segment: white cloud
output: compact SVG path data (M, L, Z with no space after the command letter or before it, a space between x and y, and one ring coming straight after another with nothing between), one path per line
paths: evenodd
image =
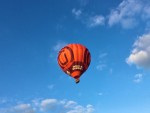
M94 109L92 105L88 105L85 107L78 105L76 106L71 110L65 113L93 113L94 111Z
M86 109L87 113L91 113L95 111L94 110L93 106L89 104L89 105L86 106L87 110Z
M30 104L21 104L19 105L14 107L14 111L17 113L35 113L34 107L33 109Z
M43 111L52 110L56 108L57 104L58 103L56 99L46 99L42 101L41 104L41 110Z
M134 64L138 67L147 68L145 69L150 69L150 33L148 34L144 34L144 35L139 37L135 42L133 46L134 47L131 53L127 59L126 60L127 63L130 64Z
M40 106L40 100L41 102L42 98L37 98L35 99L34 99L31 101L34 106L36 107Z
M74 14L76 18L79 18L81 16L82 12L79 8L78 10L74 8L73 10L72 8L72 13Z
M72 101L68 101L65 105L64 107L67 108L73 108L78 104L76 102Z
M46 112L53 113L92 113L94 112L94 108L93 106L89 104L84 107L84 106L78 104L77 102L69 100L67 100L69 101L65 100L49 99L51 98L47 99L35 99L30 102L32 103L25 104L21 104L14 106L13 106L10 108L0 108L0 113L48 113Z
M150 3L149 1L133 0L123 0L119 5L118 7L112 10L108 17L108 22L109 26L112 26L116 24L120 24L123 28L132 28L136 26L141 21L148 22L149 17L150 19ZM146 19L147 21L145 21Z
M139 0L122 0L124 1L120 3L120 4L116 9L112 10L109 16L108 24L111 26L115 24L122 24L120 25L124 28L131 28L135 26L136 26L137 22L136 15L137 17L140 12L141 12L142 8L142 5Z
M104 25L105 21L105 18L104 17L100 15L97 15L89 18L89 22L86 24L90 27L94 27L102 25Z
M142 81L143 77L143 75L141 74L137 74L134 76L134 80L132 80L136 83L140 83Z

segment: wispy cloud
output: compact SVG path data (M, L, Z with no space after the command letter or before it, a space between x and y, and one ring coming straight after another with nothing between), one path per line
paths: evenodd
M80 21L84 24L89 28L96 27L97 26L101 26L105 24L105 17L101 15L92 15L92 16L84 12L80 9L77 9L73 8L72 11L73 16L74 15L76 19Z
M46 99L35 101L36 100L29 102L31 103L24 104L24 103L16 105L17 106L13 106L9 108L0 108L0 112L3 113L48 113L46 112L53 113L92 113L94 112L94 108L93 106L89 104L85 106L79 105L77 102L69 100L68 101L66 100L60 100L54 99L48 98L50 99Z
M100 96L102 96L104 94L101 92L97 94Z
M68 101L65 105L64 107L67 108L72 108L78 104L74 101Z
M106 58L108 54L109 53L100 53L98 57L98 63L96 67L97 70L101 71L105 69L107 67L106 62Z
M111 67L109 70L109 74L112 74L113 73L113 69Z
M150 11L149 13L150 9L150 3L149 1L133 0L123 0L119 5L117 8L113 9L112 10L108 17L108 22L109 26L112 26L116 24L120 24L123 28L132 28L138 25L140 21L147 22L148 22L148 19L150 19Z
M54 88L54 84L50 84L52 85L48 85L48 89L52 90Z
M7 101L8 100L4 98L0 98L0 104L6 103Z
M137 74L134 76L134 80L132 80L136 83L140 83L141 82L143 78L143 74Z
M36 109L32 107L31 104L20 104L15 106L14 106L10 108L0 108L0 112L3 113L36 113L35 110Z
M107 67L107 65L105 64L98 64L96 67L97 70L101 71Z
M117 8L112 10L109 16L108 24L111 26L117 24L122 24L120 25L124 28L130 28L134 27L137 23L137 19L136 18L141 11L142 9L142 5L139 0L123 0L123 2L121 2Z
M77 19L81 16L82 12L80 9L77 9L73 8L72 10L72 14L75 15L75 16Z
M104 17L100 15L97 15L89 18L89 22L86 24L90 27L94 27L102 25L106 24L105 23L105 18Z
M59 41L51 48L50 55L51 58L55 58L56 60L58 53L61 49L62 48L66 45L68 44L64 41Z
M104 58L109 54L107 53L101 53L99 56L100 60L102 58Z
M131 53L127 59L126 60L127 63L130 64L134 64L138 67L140 67L150 69L150 32L149 34L145 34L141 36L137 39L133 45L134 48L133 49Z
M58 41L56 45L53 46L53 51L57 52L68 43L64 42L65 41Z
M81 6L86 6L89 2L89 0L78 0Z

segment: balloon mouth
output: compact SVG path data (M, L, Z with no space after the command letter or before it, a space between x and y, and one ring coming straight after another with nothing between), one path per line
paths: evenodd
M76 79L75 80L75 81L77 85L80 81L80 79L78 78Z
M78 75L74 77L76 83L77 85L80 81L80 76Z
M80 82L80 77L82 73L83 72L76 70L78 71L74 71L72 74L72 76L75 80L76 84Z

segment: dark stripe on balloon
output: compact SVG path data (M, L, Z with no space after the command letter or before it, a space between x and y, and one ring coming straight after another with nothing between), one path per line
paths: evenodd
M88 51L87 60L87 65L89 66L91 58L91 56L89 52Z
M60 60L61 65L66 65L68 63L68 59L66 55L67 54L64 54L65 60L65 62L61 62Z
M66 46L68 47L64 47L69 50L71 57L71 63L74 59L74 56L73 51L70 47Z

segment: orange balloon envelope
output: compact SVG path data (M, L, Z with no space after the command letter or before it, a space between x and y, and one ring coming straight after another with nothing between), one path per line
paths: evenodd
M79 79L82 74L88 69L91 59L91 56L89 50L84 46L80 44L69 44L67 45L60 50L58 56L58 63L61 68L64 72L72 77L76 80L76 83L79 83L80 80Z

